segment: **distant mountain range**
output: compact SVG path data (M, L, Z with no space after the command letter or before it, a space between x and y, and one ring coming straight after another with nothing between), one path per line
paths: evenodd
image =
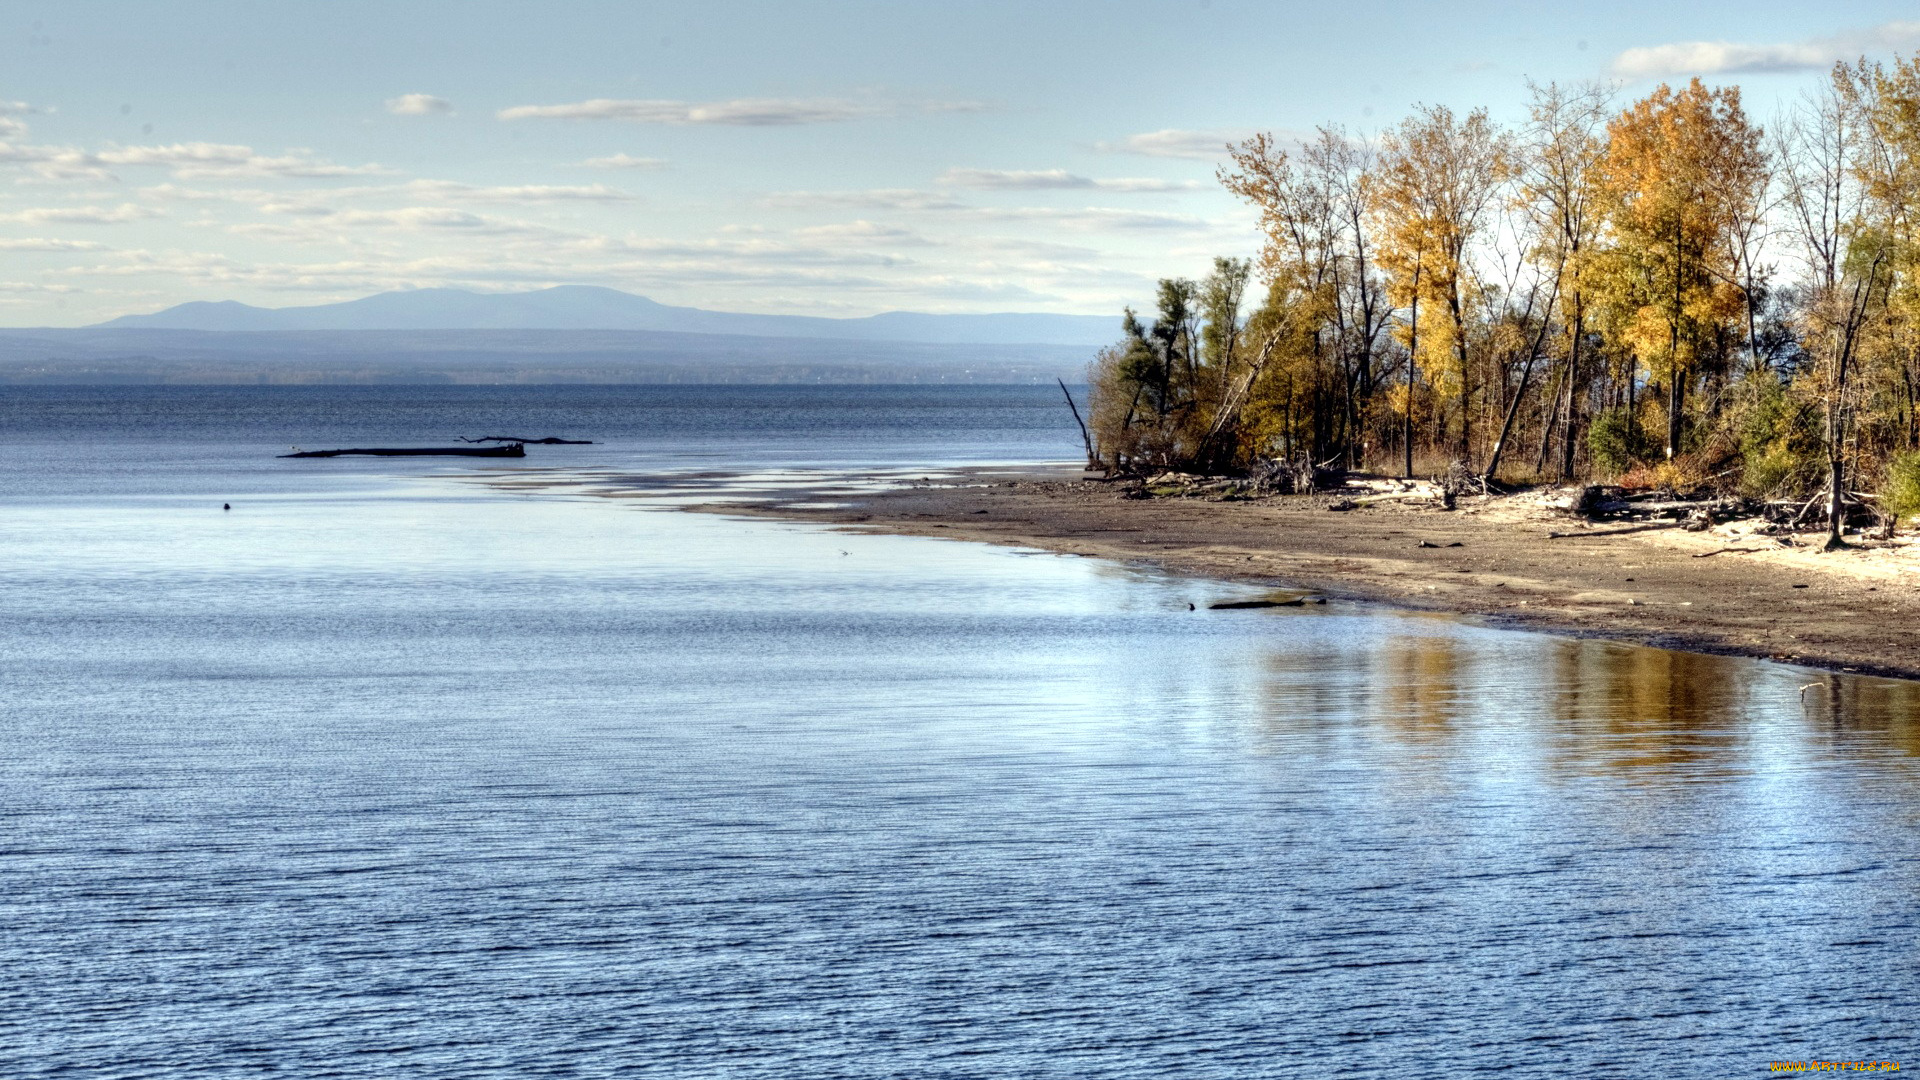
M378 383L602 383L1027 383L1082 379L1095 350L1085 346L1041 344L957 344L619 330L316 330L239 332L116 327L0 329L0 385L131 383L231 384Z
M661 304L644 297L604 287L560 286L536 291L493 294L443 288L388 292L346 302L304 307L266 308L230 301L184 303L153 314L123 316L89 329L185 330L231 332L457 330L625 330L760 337L956 345L1052 345L1097 348L1120 337L1119 316L1085 316L1025 313L958 315L894 312L863 318L834 318L723 312Z

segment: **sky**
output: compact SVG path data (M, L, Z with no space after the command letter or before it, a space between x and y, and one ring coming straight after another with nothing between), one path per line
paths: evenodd
M1221 191L1214 177L1228 141L1266 130L1286 139L1328 122L1368 136L1425 102L1522 118L1527 81L1609 79L1625 101L1688 76L1742 85L1752 117L1765 124L1841 57L1912 55L1920 46L1920 12L1898 3L1610 2L1456 4L1112 0L1105 2L517 2L14 1L0 11L0 326L74 326L194 300L236 300L272 307L327 303L394 289L447 286L497 292L586 283L719 310L852 316L888 311L1117 313L1123 304L1149 305L1157 277L1204 274L1213 257L1253 254L1252 213Z

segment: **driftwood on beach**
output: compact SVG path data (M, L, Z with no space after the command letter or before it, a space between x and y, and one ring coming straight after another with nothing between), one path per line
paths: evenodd
M411 456L458 456L504 458L525 458L524 446L518 442L503 446L478 446L435 448L356 448L294 452L277 456L284 458L326 458L342 456L365 456L388 457Z

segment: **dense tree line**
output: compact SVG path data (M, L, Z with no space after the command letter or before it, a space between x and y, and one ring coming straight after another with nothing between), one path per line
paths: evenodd
M1485 113L1424 107L1372 140L1329 126L1293 149L1261 134L1235 147L1220 182L1257 211L1264 243L1257 260L1218 259L1205 280L1164 279L1151 320L1126 312L1123 339L1094 363L1092 419L1100 459L1115 471L1167 468L1230 473L1269 458L1322 467L1429 474L1450 469L1495 481L1617 479L1645 485L1738 488L1755 497L1819 499L1836 530L1850 500L1891 517L1920 508L1920 55L1888 64L1839 64L1825 84L1767 130L1747 117L1738 87L1664 86L1622 108L1605 85L1531 85L1526 123L1503 129Z

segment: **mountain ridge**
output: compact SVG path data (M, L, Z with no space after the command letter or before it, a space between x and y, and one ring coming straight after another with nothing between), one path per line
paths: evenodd
M396 330L215 331L112 327L82 328L0 329L0 386L30 384L143 383L222 385L332 383L679 383L683 384L1021 382L1082 379L1091 351L1083 346L1032 344L953 344L621 330Z
M269 309L234 301L192 301L150 314L122 316L87 328L98 330L138 329L216 331L395 330L632 330L762 337L905 342L927 344L1023 344L1099 347L1119 337L1118 318L1036 313L1001 313L966 315L891 312L860 318L751 314L666 305L638 295L604 287L572 285L516 293L482 293L446 288L394 291L338 303Z

